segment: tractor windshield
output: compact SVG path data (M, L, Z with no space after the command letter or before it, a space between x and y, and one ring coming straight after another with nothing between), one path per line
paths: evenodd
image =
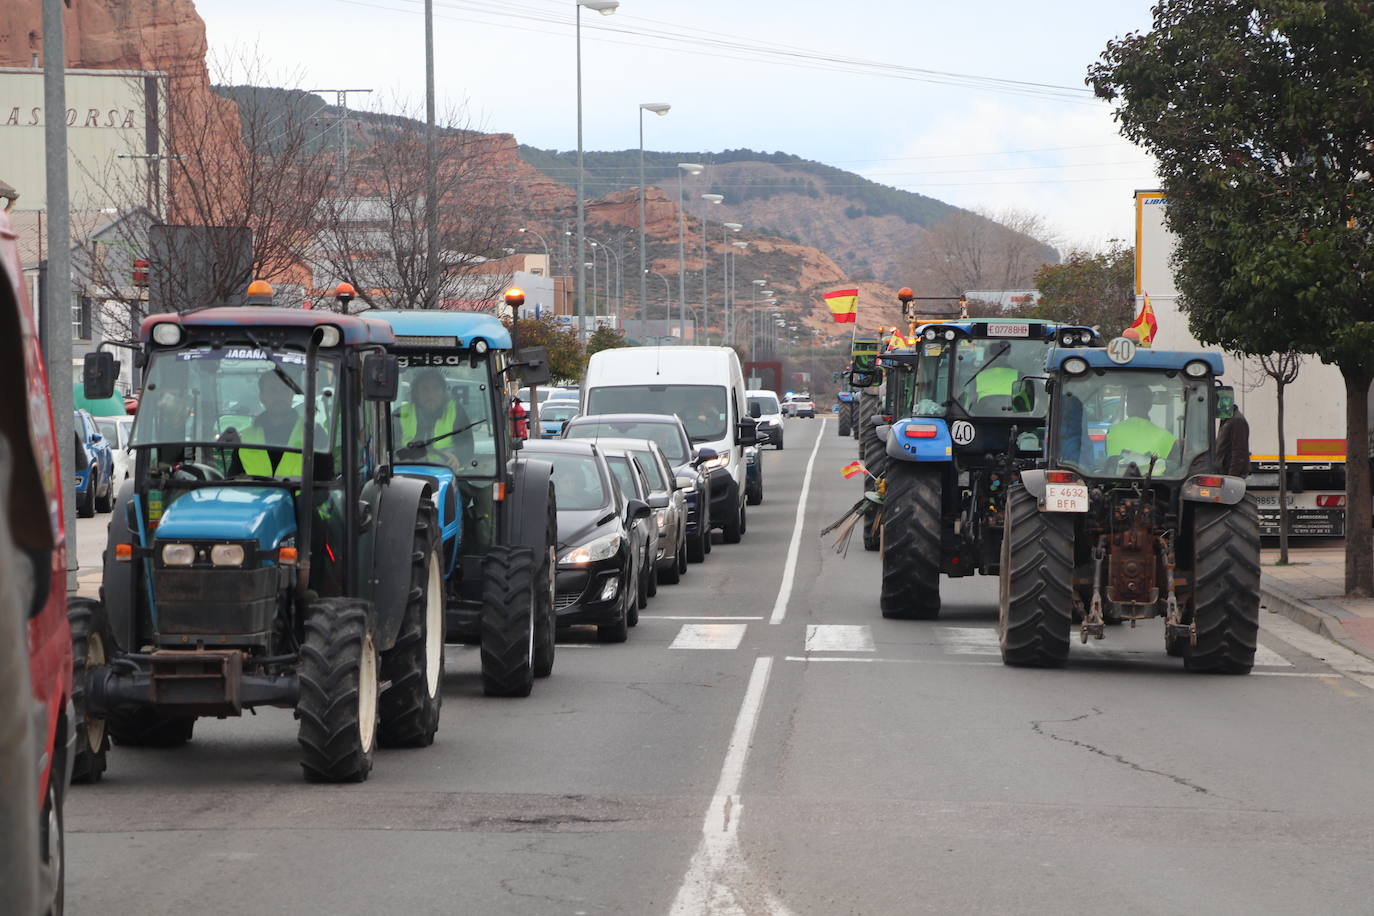
M488 360L480 359L473 365L467 354L451 350L436 351L405 351L398 353L401 368L399 394L393 410L393 441L399 461L445 464L462 477L489 478L497 475L496 436L497 425L493 421L493 399Z
M132 437L133 447L158 447L158 460L168 463L200 463L227 475L298 477L304 430L305 353L287 349L268 353L252 346L205 346L153 352ZM315 452L326 455L332 451L337 412L337 364L332 358L320 357L317 362Z
M1121 477L1147 474L1152 456L1155 460L1154 479L1182 479L1189 471L1194 461L1211 447L1208 403L1210 380L1191 380L1174 371L1092 369L1079 376L1063 376L1062 392L1056 400L1057 417L1052 448L1054 465L1073 468L1091 477Z
M1013 401L1013 387L1019 379L1029 376L1043 376L1047 350L1052 342L1044 339L960 338L954 348L954 395L970 416L977 417L1044 417L1045 403L1042 397L1031 410L1018 410Z

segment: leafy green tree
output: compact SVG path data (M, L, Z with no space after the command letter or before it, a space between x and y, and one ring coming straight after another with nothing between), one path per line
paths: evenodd
M538 319L525 318L513 323L512 328L513 341L516 347L542 346L547 350L551 374L556 381L580 382L585 364L582 345L572 329L557 322L553 315L544 315Z
M1088 76L1098 96L1115 102L1121 133L1154 154L1169 203L1166 222L1178 237L1175 265L1177 286L1194 335L1207 344L1254 355L1294 349L1340 367L1345 382L1347 445L1346 593L1352 596L1374 595L1374 536L1371 513L1368 395L1374 371L1374 203L1374 54L1374 6L1355 0L1163 0L1154 7L1152 28L1111 42Z
M1134 249L1114 241L1107 249L1098 251L1076 250L1070 252L1062 263L1042 265L1034 274L1034 285L1041 295L1040 301L1029 313L1033 317L1100 328L1104 336L1113 337L1132 322L1134 315Z
M588 358L593 354L602 350L624 347L628 345L624 332L608 327L602 326L596 328L589 337L585 345L585 354Z

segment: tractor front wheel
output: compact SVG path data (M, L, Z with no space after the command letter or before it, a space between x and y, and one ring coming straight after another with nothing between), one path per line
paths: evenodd
M940 611L939 577L941 565L941 510L943 466L894 460L887 471L881 528L882 560L881 608L883 617L898 619L935 619Z
M1194 509L1193 557L1194 569L1193 616L1196 635L1192 644L1184 647L1185 666L1190 671L1248 675L1253 666L1259 625L1260 537L1257 504L1253 495L1247 494L1240 503L1230 506L1199 504Z
M538 601L535 590L547 588L547 580L540 579L536 588L536 559L542 566L542 557L537 558L532 550L526 547L498 546L489 551L483 563L483 607L481 615L481 664L484 693L489 696L524 697L529 695L533 687L534 669L535 618Z
M300 695L296 710L302 769L308 782L365 782L372 767L378 729L379 705L379 662L372 622L365 602L349 598L327 598L314 600L307 609L304 644L301 649L299 672Z
M98 602L84 598L73 598L68 601L68 615L71 631L73 652L72 697L76 727L75 755L71 782L76 783L97 783L106 769L109 740L104 719L92 714L86 704L88 675L108 663L108 652L113 648L103 607Z
M1075 529L1072 515L1039 512L1036 498L1020 486L1009 491L1001 557L998 632L1003 664L1021 667L1058 667L1063 665L1069 653L1073 609L1072 579L1075 554Z
M405 612L393 647L381 654L381 680L389 685L380 698L380 745L384 747L423 747L431 745L438 727L442 702L441 684L444 670L445 602L442 555L439 543L437 514L431 505L417 515L411 556L412 572L408 587Z

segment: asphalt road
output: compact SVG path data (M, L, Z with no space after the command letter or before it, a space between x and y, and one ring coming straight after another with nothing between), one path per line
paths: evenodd
M765 503L751 508L744 544L720 545L677 586L662 588L624 646L600 646L592 638L561 642L554 674L523 701L482 698L474 652L450 648L440 737L430 749L380 752L370 781L356 786L311 786L300 780L291 712L272 709L242 720L200 721L192 744L172 752L114 748L105 781L70 795L68 905L76 914L251 913L763 914L1006 913L1300 913L1374 912L1369 872L1374 863L1374 668L1274 615L1266 615L1260 666L1251 677L1195 676L1164 655L1161 625L1110 628L1104 643L1074 647L1070 666L1057 672L1003 668L994 640L996 581L978 578L944 582L945 609L939 622L884 621L877 607L878 559L855 540L844 558L816 534L857 498L858 486L837 473L856 451L830 421L788 420L786 452L766 451ZM80 525L87 542L103 539L104 517ZM810 490L792 555L799 492Z

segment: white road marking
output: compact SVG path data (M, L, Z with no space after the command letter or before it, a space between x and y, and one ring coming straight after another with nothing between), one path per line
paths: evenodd
M1265 667L1293 667L1293 663L1289 661L1277 652L1262 645L1258 645L1254 661L1254 666Z
M1374 689L1374 661L1369 660L1322 636L1306 629L1296 622L1271 613L1262 620L1262 628L1269 634L1301 652L1323 662L1337 672L1370 689Z
M815 462L825 432L826 418L821 418L817 437L805 471L803 483L800 490L794 528L785 563L781 587L770 617L769 623L773 625L780 624L785 617L788 603L793 586L804 523L806 506Z
M718 616L681 616L659 615L641 614L640 621L650 620L673 621L761 621L763 616L736 616L732 615Z
M936 638L944 652L953 655L1001 655L996 629L989 627L934 627ZM1102 659L1116 658L1120 659L1137 658L1161 654L1163 650L1127 649L1111 645L1110 634L1105 641L1091 640L1083 645L1076 637L1072 642L1071 653L1085 652ZM1292 663L1273 650L1260 646L1256 651L1255 665L1259 667L1293 667Z
M808 625L805 640L805 652L871 652L876 651L871 627L867 625Z
M684 624L669 647L671 649L691 649L732 650L737 649L743 638L747 629L747 624Z
M785 656L783 660L791 662L810 662L879 663L912 664L946 666L985 667L1003 667L1001 662L963 660L944 658L909 658L905 659L870 657L852 657L806 655L804 656Z
M739 790L772 665L772 657L759 657L755 662L727 749L717 785L703 822L702 835L670 910L671 916L704 916L718 914L770 913L779 916L789 911L766 891L750 887L747 867L739 844L738 827L742 812Z
M1324 672L1301 672L1279 671L1252 671L1250 676L1275 677L1318 678L1328 678L1333 676Z
M986 627L956 627L938 626L933 628L935 636L941 647L947 654L958 655L1000 655L998 635L994 628Z

